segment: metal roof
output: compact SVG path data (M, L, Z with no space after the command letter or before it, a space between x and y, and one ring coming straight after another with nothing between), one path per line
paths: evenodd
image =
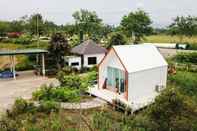
M15 55L30 54L35 54L48 53L48 51L47 50L39 49L18 49L16 50L0 50L0 56L7 55Z
M100 46L92 40L88 40L79 45L73 48L72 48L71 52L73 53L82 55L87 54L102 54L107 52L108 51L104 48Z
M169 65L167 63L156 47L152 45L145 45L140 44L142 45L127 45L113 46L114 49L117 54L122 62L129 73L132 72L142 71L143 70L155 68Z

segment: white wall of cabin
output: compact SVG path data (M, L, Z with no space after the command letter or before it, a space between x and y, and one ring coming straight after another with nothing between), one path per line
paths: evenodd
M162 66L164 67L161 67L150 69L145 70L132 73L129 74L128 83L129 83L128 88L128 101L132 103L135 103L140 104L152 102L154 99L158 94L155 89L156 85L161 85L166 86L167 80L167 66Z

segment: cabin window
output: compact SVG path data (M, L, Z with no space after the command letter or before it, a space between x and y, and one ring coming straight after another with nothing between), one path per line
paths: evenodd
M93 65L97 64L97 57L88 57L88 65Z
M78 66L79 64L79 62L75 62L71 63L71 66Z
M107 86L114 88L117 88L118 92L121 93L125 92L125 75L124 71L121 70L116 68L111 67L107 67Z

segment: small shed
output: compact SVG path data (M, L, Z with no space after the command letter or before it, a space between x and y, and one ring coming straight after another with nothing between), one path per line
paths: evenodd
M154 98L158 95L160 91L166 87L167 77L167 72L168 64L155 46L151 45L122 45L118 46L114 46L110 49L108 53L103 59L99 65L98 69L99 73L98 82L98 90L107 90L115 93L116 95L125 100L131 105L146 105L154 100Z

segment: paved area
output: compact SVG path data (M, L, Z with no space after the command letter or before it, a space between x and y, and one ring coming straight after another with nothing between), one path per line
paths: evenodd
M106 104L106 101L102 100L98 98L94 98L94 99L84 102L78 103L61 103L61 108L66 109L88 109L93 108L100 107Z
M14 103L15 99L21 97L21 98L30 99L32 95L32 92L39 88L40 86L44 84L49 84L51 83L57 86L58 82L56 79L52 78L48 79L50 78L38 76L33 75L33 73L29 72L21 72L23 73L19 73L19 78L18 76L16 80L11 79L9 80L0 80L0 112L5 110L6 109L10 108L13 103Z

